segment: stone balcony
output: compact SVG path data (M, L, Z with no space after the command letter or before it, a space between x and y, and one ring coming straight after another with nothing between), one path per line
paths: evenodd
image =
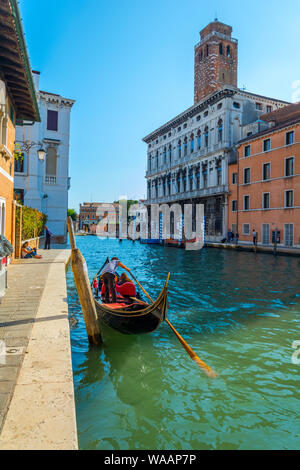
M216 152L220 151L224 151L228 152L231 147L225 143L221 142L210 146L209 148L202 148L178 159L177 156L173 155L171 163L159 164L158 167L146 171L146 177L156 176L169 171L173 171L180 168L194 164L197 164L199 160L203 158L207 158L211 156ZM167 160L168 160L168 155L166 156Z
M218 196L224 194L228 194L229 191L227 183L226 185L223 185L198 189L182 192L165 196L161 196L154 198L147 199L145 203L146 205L153 204L174 203L174 202L188 199L201 198L212 196Z

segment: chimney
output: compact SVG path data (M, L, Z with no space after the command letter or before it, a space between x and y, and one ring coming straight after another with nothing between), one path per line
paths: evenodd
M40 80L40 73L41 72L32 70L33 79L36 92L39 92Z

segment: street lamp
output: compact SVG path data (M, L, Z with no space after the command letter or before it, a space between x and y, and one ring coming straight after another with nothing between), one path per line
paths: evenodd
M37 152L39 161L44 162L46 153L47 152L43 149L42 145L38 150Z

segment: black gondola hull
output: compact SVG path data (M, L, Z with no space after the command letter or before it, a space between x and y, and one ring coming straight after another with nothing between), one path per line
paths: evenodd
M104 322L107 326L124 334L131 335L146 334L155 331L159 327L162 320L162 315L160 311L155 311L151 313L144 316L137 316L133 315L127 316L121 315L117 317L116 312L111 313L103 311L103 308L101 308L101 304L96 301L96 308L99 320Z

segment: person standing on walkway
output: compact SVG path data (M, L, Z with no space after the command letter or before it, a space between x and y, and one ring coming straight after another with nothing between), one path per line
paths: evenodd
M46 250L46 249L50 250L50 245L52 234L49 229L45 225L46 236L44 249Z
M131 270L121 263L117 257L113 257L110 262L106 265L102 272L102 275L103 281L105 285L105 303L110 303L110 299L109 295L111 292L112 303L116 303L116 298L115 277L116 271L118 267L122 268L128 272Z
M253 245L256 246L257 244L257 233L255 229L253 229L253 234L252 232L253 240Z

